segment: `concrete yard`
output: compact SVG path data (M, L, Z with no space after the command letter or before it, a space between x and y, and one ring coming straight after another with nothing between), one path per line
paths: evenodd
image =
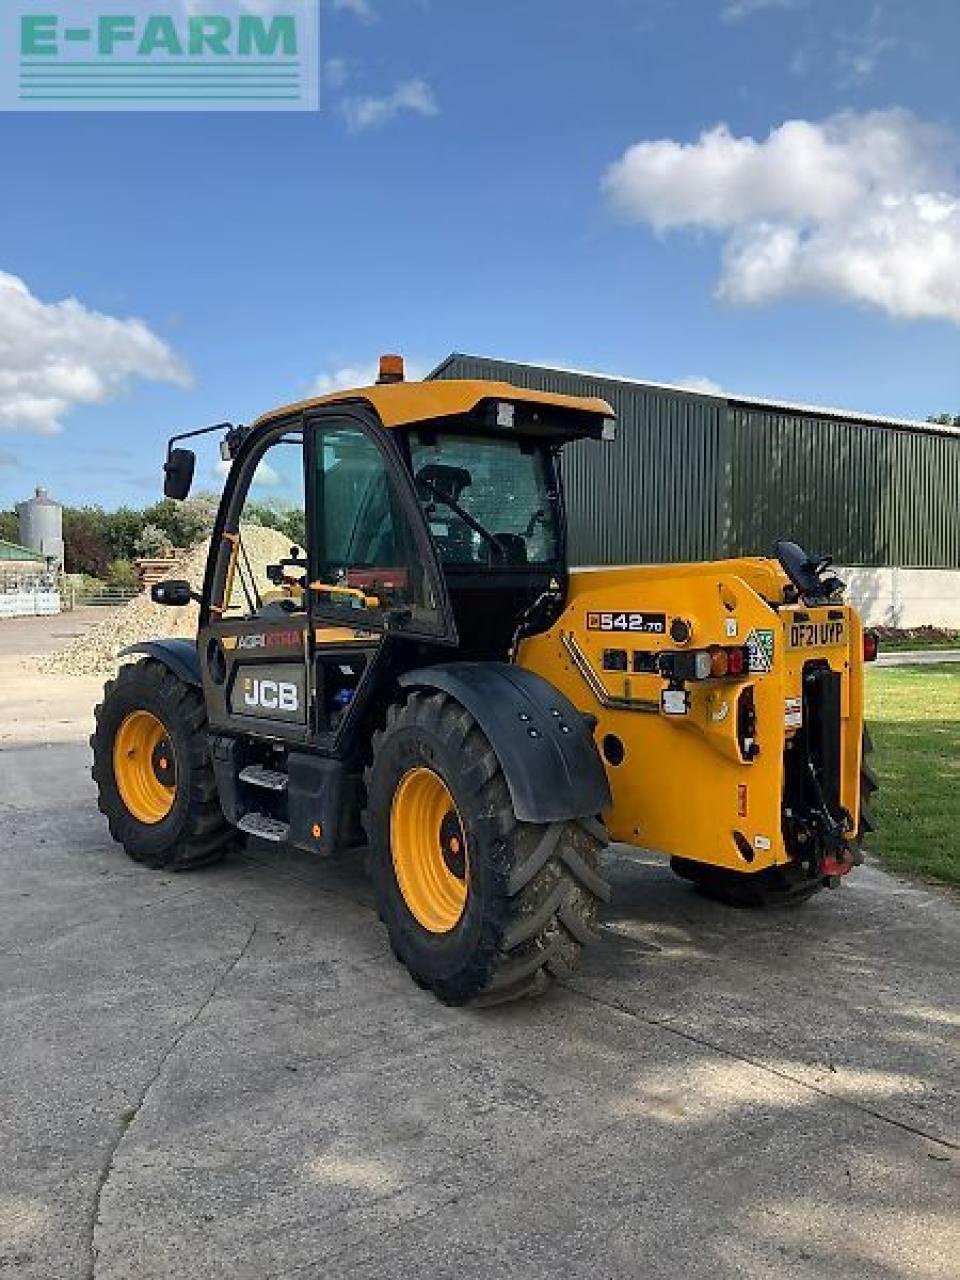
M956 896L892 878L872 864L802 909L736 913L701 898L655 858L610 857L615 901L579 975L541 1001L482 1012L447 1010L414 986L390 955L358 858L317 861L304 854L254 846L220 866L180 878L140 869L112 843L96 807L86 742L99 679L37 676L32 658L79 618L0 622L0 1276L126 1280L154 1277L451 1277L668 1277L956 1277L960 1271L960 982L960 918Z

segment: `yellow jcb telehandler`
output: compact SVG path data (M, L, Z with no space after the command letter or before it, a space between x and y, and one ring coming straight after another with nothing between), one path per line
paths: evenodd
M567 443L590 437L601 450L616 428L607 403L480 381L404 382L400 360L387 357L378 384L278 409L247 427L219 427L230 464L201 594L179 580L155 585L153 599L173 607L200 600L197 636L136 644L96 710L93 773L111 832L135 861L166 870L189 869L221 858L238 832L319 854L367 846L378 905L394 952L416 981L450 1004L504 1000L540 990L576 963L609 893L600 855L609 840L663 852L679 875L736 904L801 900L844 877L858 861L874 779L864 759L863 670L876 648L828 567L788 541L777 544L776 558L569 571L560 464ZM165 493L180 500L189 493L196 457L177 436L167 448Z

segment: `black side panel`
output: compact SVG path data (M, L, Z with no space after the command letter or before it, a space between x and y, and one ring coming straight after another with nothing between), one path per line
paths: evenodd
M164 639L139 643L121 650L120 656L138 653L153 657L163 663L184 682L197 687L201 687L201 676L198 649L195 641L184 639Z
M348 774L342 763L303 753L291 752L288 757L289 842L295 846L312 852L329 853L346 846L362 843L363 837L359 829L359 801L357 791L357 778Z
M242 740L220 735L210 735L209 740L214 771L221 808L226 818L231 824L236 825L244 815L247 810L241 799L239 788L239 774L244 765L248 763L246 745Z
M596 815L611 805L611 795L605 771L585 718L566 697L540 676L510 664L458 662L413 670L400 677L402 687L436 689L449 694L473 714L500 760L510 792L516 817L521 821L543 823Z

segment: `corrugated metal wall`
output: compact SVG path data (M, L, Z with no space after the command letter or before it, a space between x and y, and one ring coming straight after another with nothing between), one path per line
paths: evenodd
M571 558L575 564L607 564L713 558L724 554L728 516L723 488L729 489L724 462L730 451L723 402L695 396L681 396L579 375L458 355L435 373L437 377L503 380L520 386L570 394L599 396L611 402L619 418L616 442L586 441L572 445L563 453L563 479L567 499Z
M960 436L750 404L542 368L455 354L434 373L435 377L504 380L524 387L607 398L618 414L618 439L613 445L586 441L565 451L564 477L569 513L572 563L605 564L709 558L737 554L768 554L776 537L790 537L842 564L960 568Z

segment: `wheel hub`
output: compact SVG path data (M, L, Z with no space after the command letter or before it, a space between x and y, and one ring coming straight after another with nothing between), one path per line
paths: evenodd
M113 750L113 771L120 798L130 814L138 821L147 825L154 825L166 818L172 809L176 798L176 759L165 725L152 713L141 709L128 714L121 723L115 736Z
M458 924L466 907L469 885L466 836L455 802L445 783L433 770L421 766L410 770L401 778L393 798L390 821L390 844L394 870L404 902L416 920L431 933L441 934L449 932Z

